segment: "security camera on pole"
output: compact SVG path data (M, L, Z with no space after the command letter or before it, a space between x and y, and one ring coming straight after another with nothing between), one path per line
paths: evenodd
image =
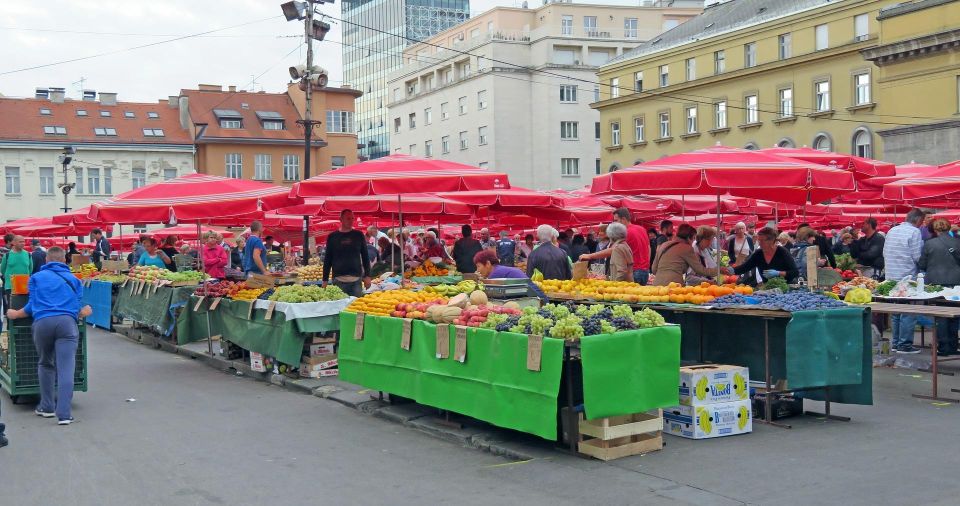
M289 68L292 79L300 81L299 86L305 93L305 113L304 120L297 122L303 125L305 137L304 156L304 180L310 178L311 158L311 141L313 127L321 122L312 120L312 91L322 89L327 85L328 77L327 71L319 67L314 67L313 62L312 39L322 41L331 28L328 23L313 19L314 11L314 3L333 3L335 0L307 0L306 2L292 1L281 4L282 11L288 21L299 20L304 20L305 40L307 47L306 65L300 65ZM303 229L304 245L303 260L306 265L310 254L309 231L309 216L304 216L304 225Z
M73 156L76 152L72 146L64 146L62 153L59 157L59 161L63 167L63 182L57 185L64 197L64 205L63 209L64 213L68 213L70 209L68 206L68 196L77 183L68 183L68 165L73 161ZM80 185L82 181L77 180Z

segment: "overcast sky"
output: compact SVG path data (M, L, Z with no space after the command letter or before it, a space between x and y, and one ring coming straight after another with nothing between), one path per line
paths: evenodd
M305 47L302 43L302 24L284 21L279 8L280 0L97 0L86 1L46 0L0 0L0 95L20 97L33 96L36 87L65 87L69 97L78 98L82 78L83 88L118 93L120 101L152 101L179 93L181 88L195 88L198 83L234 85L242 89L254 89L253 79L256 75L256 90L283 91L289 78L287 67L305 62ZM326 41L314 44L316 63L328 69L333 84L339 85L342 78L341 65L340 25L334 25ZM497 5L520 5L512 0L471 0L471 11L478 13ZM336 18L340 16L340 5L323 5L321 11ZM170 39L228 27L207 35L162 43ZM114 53L73 62L54 63L101 54ZM151 47L127 50L134 47L157 43Z

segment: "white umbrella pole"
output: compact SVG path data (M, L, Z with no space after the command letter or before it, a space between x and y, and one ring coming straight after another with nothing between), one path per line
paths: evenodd
M722 227L721 205L720 194L718 190L717 197L717 223L716 236L718 239L717 244L717 248L715 254L717 266L717 278L718 284L722 279L720 278L721 274L720 250L719 237Z
M404 227L402 207L402 198L400 194L397 195L398 204L398 208L400 227L400 235L399 242L403 243L403 231ZM404 260L404 250L401 245L400 252L400 262L401 278L402 278L405 265ZM392 251L391 253L391 258L393 258Z

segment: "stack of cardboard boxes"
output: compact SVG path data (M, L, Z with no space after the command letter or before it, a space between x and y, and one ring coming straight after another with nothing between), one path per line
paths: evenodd
M306 345L300 366L299 365L300 376L306 378L314 378L336 376L338 375L338 363L335 348L335 339L331 337L315 337L312 341Z
M709 364L704 365L681 367L680 374L679 396L681 405L672 408L664 409L663 415L666 433L693 439L702 439L748 433L752 431L752 412L749 394L749 371L745 367Z

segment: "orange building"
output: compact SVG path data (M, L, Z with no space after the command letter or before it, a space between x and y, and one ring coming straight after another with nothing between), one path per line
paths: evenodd
M303 178L304 132L301 123L305 110L305 94L294 84L290 84L286 93L273 93L237 91L232 85L225 92L220 85L201 85L195 90L181 90L179 108L181 126L190 131L196 150L196 166L199 173L258 180L278 184L291 184ZM357 137L353 119L355 98L361 95L360 91L347 88L330 88L313 93L313 119L322 122L313 131L310 176L357 162Z

